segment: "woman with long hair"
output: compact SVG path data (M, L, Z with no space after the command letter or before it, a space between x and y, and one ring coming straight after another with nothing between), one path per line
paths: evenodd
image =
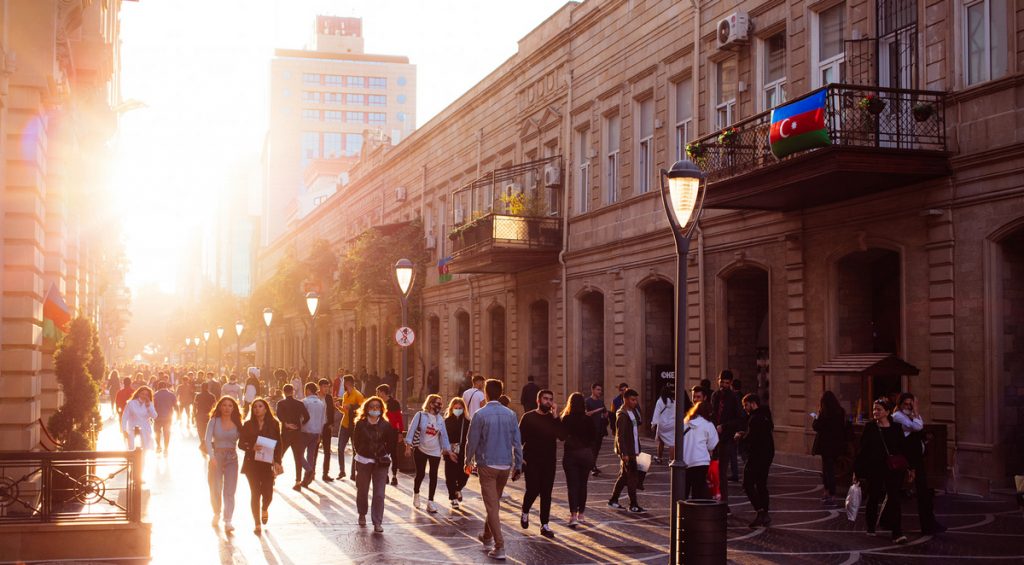
M413 457L416 469L414 484L413 506L417 509L421 507L420 488L426 473L426 467L429 462L429 484L427 508L428 513L435 513L439 510L434 502L434 497L437 484L439 464L442 456L450 459L450 446L444 419L441 414L442 400L438 394L429 394L425 399L421 410L413 418L406 435L405 455Z
M273 495L273 489L276 475L282 473L281 462L283 451L283 445L281 441L281 425L274 415L267 401L261 397L255 397L249 405L249 417L242 427L239 440L239 446L245 453L241 472L246 475L251 492L250 505L255 525L254 534L261 535L261 525L266 525L268 521L268 511ZM275 442L272 448L266 446L259 441L261 437ZM272 449L271 453L264 452Z
M812 455L819 455L821 459L821 473L823 487L825 491L821 500L824 506L835 506L836 484L835 466L837 458L847 452L846 427L846 417L845 412L834 393L827 389L821 396L818 412L810 414L813 419L812 427L815 432L815 437L812 447Z
M450 450L454 457L445 458L445 480L452 509L459 509L462 498L461 492L468 480L468 475L464 472L465 464L465 450L470 422L466 416L466 406L464 401L461 397L457 396L451 399L445 413L445 426L450 445Z
M683 498L709 499L710 495L707 480L707 472L710 465L712 452L718 444L719 438L716 427L711 421L711 403L707 401L699 401L693 405L686 415L683 423L684 429L682 451L682 459L686 467L686 491Z
M127 436L128 450L132 452L135 448L135 430L138 430L142 449L148 451L153 449L153 429L152 422L158 417L153 402L153 390L147 386L142 386L134 390L130 400L126 404L122 419L122 429Z
M867 532L874 535L877 526L890 530L893 543L900 544L908 542L901 529L901 491L907 468L904 446L904 437L900 426L894 425L890 416L891 406L887 399L882 398L875 401L872 406L872 421L866 424L862 433L859 451L855 463L855 480L866 483L867 498L866 507ZM881 517L878 509L882 504Z
M584 515L588 491L588 483L591 470L594 466L594 443L599 440L592 417L586 415L586 407L583 395L575 391L569 397L560 417L560 421L565 433L564 449L562 463L567 485L570 514L569 527L574 529L580 524L585 524Z
M385 493L388 482L388 470L391 464L392 448L395 444L397 434L388 422L384 412L385 406L383 400L377 396L372 396L364 401L357 416L353 432L353 449L356 468L357 506L360 526L366 526L366 514L369 508L368 497L371 480L373 485L371 517L375 533L383 533L382 522L384 513Z
M238 464L237 447L242 427L241 412L237 401L232 396L222 396L211 411L205 435L206 453L209 458L208 467L208 479L213 516L212 525L217 528L223 509L223 522L225 531L231 533L234 529L231 522L234 509L238 475Z

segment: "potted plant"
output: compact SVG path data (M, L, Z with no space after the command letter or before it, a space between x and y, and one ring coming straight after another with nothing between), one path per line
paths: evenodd
M926 102L917 102L912 109L912 114L916 122L923 122L929 119L935 112L935 108L933 104Z
M705 148L701 143L697 142L691 142L686 145L685 151L688 157L692 160L696 160L701 158L704 156Z
M866 110L871 115L876 116L880 114L884 109L886 105L885 101L874 94L867 94L858 101L858 106L862 109Z
M736 128L732 127L733 128L727 128L720 133L718 137L718 140L721 145L730 145L736 141L739 132Z

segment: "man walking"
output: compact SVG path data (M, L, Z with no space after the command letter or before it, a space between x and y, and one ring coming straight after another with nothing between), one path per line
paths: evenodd
M206 433L207 426L210 420L210 414L218 399L209 391L209 383L205 382L200 382L200 392L197 393L193 401L194 406L198 437L200 438L200 449L205 450L206 443L204 440Z
M769 470L774 457L773 424L771 413L768 407L761 405L759 397L754 392L743 397L742 404L748 415L746 429L735 434L736 440L743 442L749 453L744 469L743 478L743 487L752 506L757 513L755 518L748 527L770 526L771 521L769 514L769 496L767 485Z
M471 422L474 416L486 403L484 388L485 380L483 376L478 374L472 377L472 386L463 392L462 396L466 407L466 416ZM498 401L497 396L493 400Z
M934 492L929 486L927 476L927 468L924 462L924 455L926 447L923 418L918 411L916 398L912 393L906 392L901 394L898 400L897 407L892 416L893 421L901 426L906 440L905 445L905 452L910 464L910 476L913 483L917 501L919 519L922 533L926 535L932 535L946 531L946 527L937 521L934 512Z
M294 387L290 384L285 384L283 388L284 399L279 401L277 407L277 416L282 426L282 457L286 449L291 449L295 468L295 487L299 487L301 483L303 470L306 466L304 457L305 445L302 427L311 418L304 403L294 398Z
M331 384L328 378L320 378L318 381L319 388L317 393L320 399L324 402L325 408L325 420L321 436L321 441L324 458L322 473L322 480L328 483L334 480L329 474L330 463L332 452L332 443L334 436L334 428L336 415L341 415L335 405L334 399L331 393Z
M609 417L607 408L603 400L603 384L595 382L591 387L592 392L591 396L585 399L585 414L593 420L596 432L593 448L594 464L592 471L593 476L597 476L601 473L597 465L598 456L600 452L603 442L603 438L607 435L608 421Z
M384 401L386 414L388 422L395 431L395 441L391 448L392 458L391 470L392 474L391 485L396 487L399 483L397 478L399 462L398 453L399 438L405 437L404 419L401 403L396 399L391 396L391 387L387 384L380 384L376 389L376 394Z
M541 503L540 508L541 535L548 538L554 538L554 533L548 525L550 514L551 500L556 468L557 448L557 441L566 437L557 414L553 399L553 392L545 389L537 392L535 404L537 408L524 414L519 424L520 433L523 446L523 468L525 476L526 486L521 512L521 527L526 530L529 526L529 513L533 503L539 495Z
M324 403L317 394L319 386L311 381L305 385L305 396L302 401L309 415L309 420L301 427L305 444L305 473L302 482L292 488L297 491L302 487L308 487L313 481L315 474L315 467L321 435L323 431L326 419L326 408Z
M164 380L160 380L157 385L157 390L153 397L153 404L158 417L154 421L154 428L156 439L156 452L166 451L169 446L170 431L173 417L177 404L177 399L174 393L168 389L168 383Z
M540 389L538 385L534 381L534 375L527 375L528 382L523 388L521 394L521 405L523 406L524 412L529 412L537 409L538 407L537 396Z
M497 402L503 391L502 381L490 379L483 385L487 403L476 413L468 431L465 472L469 474L474 463L478 469L481 493L486 510L486 519L482 535L478 537L491 559L506 560L504 539L501 530L499 502L511 471L511 480L517 480L521 472L523 456L520 432L515 413Z
M624 486L627 490L630 501L629 511L635 513L641 513L646 511L638 504L637 493L637 487L639 480L639 474L637 466L637 456L640 452L639 431L639 415L637 410L639 393L632 389L627 389L623 394L623 404L616 416L614 450L621 460L620 471L607 506L617 509L623 508L618 501Z
M727 369L721 372L718 379L719 389L711 395L712 415L712 421L716 426L720 440L717 448L719 465L719 482L722 502L728 502L728 475L727 470L731 463L736 447L734 436L739 429L742 422L739 402L731 388L733 373ZM732 474L737 474L739 470L733 469Z
M338 433L338 458L340 467L338 476L339 480L346 477L345 468L345 452L346 446L352 438L352 433L354 429L354 423L357 411L362 405L365 399L362 393L356 388L354 375L347 374L342 378L343 394L341 400L341 420ZM355 462L354 441L353 443L353 458L350 471L352 480L355 480L356 469Z

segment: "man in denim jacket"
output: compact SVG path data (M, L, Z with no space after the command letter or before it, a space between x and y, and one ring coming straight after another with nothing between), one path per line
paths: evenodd
M487 402L474 416L468 432L466 455L466 473L469 474L474 463L478 469L481 493L486 510L486 519L483 533L479 538L491 558L501 560L506 558L499 514L499 501L510 474L513 481L517 480L521 472L523 453L518 421L514 412L501 404L498 399L503 393L503 384L500 380L490 379L485 382L484 390Z

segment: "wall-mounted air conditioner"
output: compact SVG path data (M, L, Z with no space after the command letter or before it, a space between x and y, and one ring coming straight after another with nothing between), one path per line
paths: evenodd
M464 214L463 209L457 207L454 211L454 223L457 225L464 223Z
M717 47L720 49L728 48L734 45L745 43L749 40L750 26L749 15L745 12L735 12L719 21L717 28Z
M436 239L434 235L429 235L425 237L425 248L428 250L432 250L436 249Z
M404 187L397 187L395 190L395 199L400 202L405 201L407 197L407 189Z
M561 168L557 165L547 165L544 170L544 183L545 187L554 188L560 187L562 182Z

